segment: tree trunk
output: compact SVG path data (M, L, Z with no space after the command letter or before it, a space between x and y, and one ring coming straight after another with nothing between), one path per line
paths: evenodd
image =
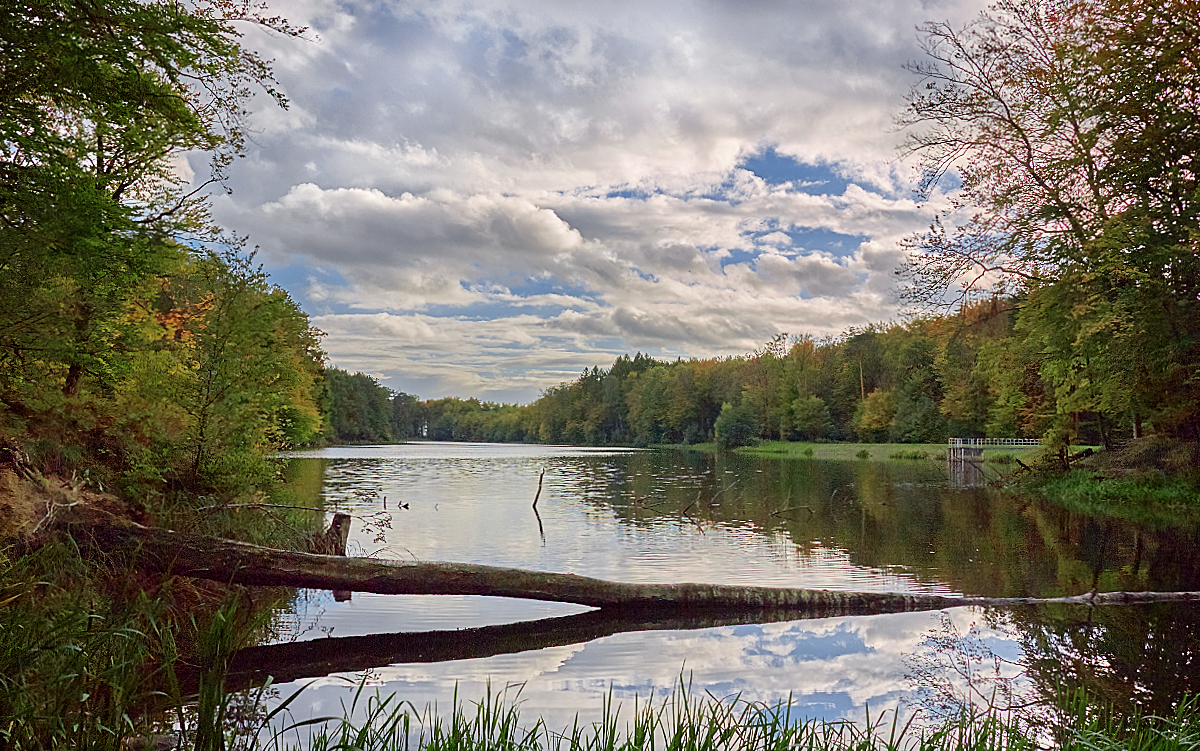
M272 549L234 541L205 537L114 520L78 526L71 534L90 544L90 555L129 557L142 567L167 573L251 586L283 586L393 594L469 594L562 602L601 608L675 608L732 610L755 609L785 609L799 613L833 615L938 609L973 602L968 598L902 593L864 593L705 584L627 584L574 575L448 562L415 562L320 555Z
M1045 603L1094 604L1200 600L1200 593L1107 593L1054 599L961 597L914 593L875 593L703 584L627 584L574 575L445 562L414 562L320 555L272 549L244 543L140 526L131 522L110 520L75 525L71 531L87 554L97 557L120 555L154 571L246 585L283 586L393 594L425 594L484 595L569 603L613 610L656 610L662 613L780 611L800 617L890 613L940 609L964 605L999 606Z

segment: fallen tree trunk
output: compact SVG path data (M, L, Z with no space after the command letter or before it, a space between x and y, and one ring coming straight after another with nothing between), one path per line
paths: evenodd
M320 555L267 548L239 542L114 521L75 526L70 532L98 555L127 557L144 568L171 574L253 586L282 586L392 594L439 594L496 596L568 603L600 608L675 608L729 610L787 610L798 613L830 615L880 613L935 609L970 603L972 599L913 593L865 593L706 584L641 584L621 583L581 576L470 564L439 562L414 562Z
M124 555L142 567L160 572L252 586L279 586L392 594L483 595L569 603L605 609L640 609L732 612L754 610L786 611L802 617L890 613L940 609L964 605L1001 606L1050 603L1089 604L1200 601L1200 592L1105 593L1052 599L963 597L916 593L881 593L705 584L636 584L615 582L581 576L459 563L398 561L321 555L279 550L114 520L67 526L94 556Z

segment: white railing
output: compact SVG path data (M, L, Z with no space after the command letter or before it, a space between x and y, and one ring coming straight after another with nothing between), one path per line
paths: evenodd
M948 444L948 448L973 448L996 447L1023 448L1035 448L1041 446L1040 439L1010 438L950 438Z

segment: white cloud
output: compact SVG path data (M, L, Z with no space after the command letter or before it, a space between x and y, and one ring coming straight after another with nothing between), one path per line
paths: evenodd
M616 2L585 6L530 0L480 0L431 3L288 0L272 7L313 31L305 41L253 33L246 38L276 60L276 72L293 105L285 112L257 103L253 146L213 209L218 220L262 246L269 267L290 273L286 283L327 330L326 346L336 365L365 368L424 396L479 393L527 400L542 388L627 350L701 356L747 351L778 331L834 333L845 326L894 317L892 270L901 258L896 241L929 221L909 197L910 166L894 158L898 136L891 124L911 80L902 65L920 56L913 27L924 20L964 20L982 3L873 0L850 4L773 0L751 4ZM786 180L768 180L738 166L767 147L799 162ZM379 312L405 325L376 326ZM453 348L420 348L430 341L454 342ZM297 264L322 272L298 275Z

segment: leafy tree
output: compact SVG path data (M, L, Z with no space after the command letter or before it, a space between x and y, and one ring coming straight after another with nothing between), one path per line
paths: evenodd
M899 384L895 392L895 411L889 431L889 439L896 442L938 442L946 439L945 420L939 409L942 393L935 366L937 344L926 330L926 322L917 322L906 331L896 330L890 336L898 346L892 371L892 381Z
M191 307L200 314L189 316L186 325L195 377L183 400L191 418L188 434L191 474L221 489L236 489L244 485L270 481L275 472L266 459L271 451L313 441L321 424L316 395L323 355L319 347L319 333L310 327L307 317L281 288L271 286L265 273L247 258L231 256L201 262L186 284L201 297Z
M324 372L328 431L327 438L343 443L377 443L393 441L393 433L395 408L390 391L379 384L375 378L360 372L352 374L338 368L327 368Z
M671 392L669 369L667 365L657 365L635 376L630 379L631 386L627 398L629 406L628 420L635 445L645 445L663 442L667 429Z
M402 392L396 392L392 398L392 421L391 430L392 434L397 440L404 441L423 435L424 427L424 415L418 397Z
M894 442L913 443L933 443L945 441L947 437L946 423L937 403L927 394L922 391L916 382L910 382L897 391L895 397L895 410L888 432L888 439Z
M52 388L43 399L56 397L77 416L86 416L87 428L75 419L76 436L59 433L54 440L61 447L82 446L120 476L108 478L139 485L140 493L165 480L198 484L206 489L237 493L271 484L276 470L266 457L278 449L308 444L318 437L321 426L318 399L322 355L317 331L286 293L270 285L265 275L248 258L233 256L195 260L180 252L170 273L131 290L131 303L113 348L122 354L107 393L64 396ZM44 414L44 423L72 426L64 414ZM25 428L34 437L41 429L31 421Z
M784 360L788 335L784 333L777 335L760 349L748 357L745 365L741 370L742 392L741 401L754 408L755 420L762 434L782 438L787 429L786 421L789 405L786 389L782 388L785 369Z
M791 405L791 423L804 440L816 440L824 437L832 426L828 408L822 399L814 395L809 395L796 398Z
M721 411L714 426L715 437L718 445L723 448L731 448L751 444L758 438L759 426L755 417L755 411L751 404L746 403L734 405L727 402L722 405Z
M1025 331L1046 353L1040 373L1051 383L1063 426L1085 411L1109 416L1146 413L1161 432L1193 440L1200 438L1200 175L1195 166L1200 147L1200 76L1191 52L1200 40L1200 19L1186 0L1120 2L1116 0L1005 0L962 29L934 23L923 27L928 62L915 66L923 81L911 92L903 123L914 126L908 148L921 155L927 173L921 188L928 194L943 173L953 169L963 180L956 207L973 212L968 220L956 226L953 212L939 219L928 233L914 238L911 297L922 304L943 301L947 286L969 291L989 285L1016 289L1026 300L1019 317Z
M211 180L219 181L244 142L246 103L258 87L283 105L264 60L239 45L240 27L257 23L289 35L297 32L247 1L207 0L185 5L164 0L12 0L0 15L0 375L0 429L36 443L50 471L65 471L82 462L98 462L132 482L154 482L171 475L231 490L269 480L268 451L312 440L321 423L314 399L321 357L315 333L294 303L235 250L213 254L201 248L219 246L220 232L207 218L204 188L190 188L178 161L195 152L209 152Z
M43 386L54 380L66 395L78 394L85 374L98 377L106 388L122 354L109 346L133 290L141 281L166 273L174 253L167 238L190 234L212 239L217 231L206 223L204 198L188 188L172 158L203 149L213 154L212 173L217 180L244 142L244 103L259 83L282 104L264 60L239 46L236 24L246 20L294 34L282 21L263 17L255 6L230 0L211 0L189 8L173 2L16 0L0 16L0 234L0 392L12 394L5 401L20 403L32 382Z
M897 411L897 402L895 392L891 390L877 390L870 393L862 403L855 416L854 429L861 440L869 442L882 442L887 438Z

